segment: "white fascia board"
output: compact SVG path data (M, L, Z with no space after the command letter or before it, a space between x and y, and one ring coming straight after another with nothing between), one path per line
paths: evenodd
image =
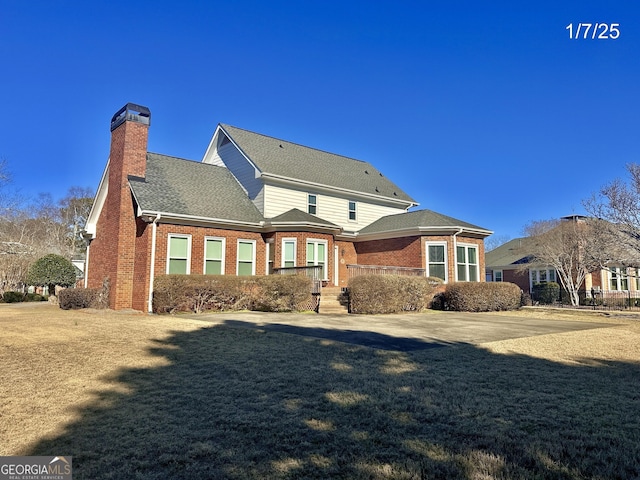
M104 170L89 214L87 220L85 227L85 230L91 239L95 238L96 232L96 226L108 192L108 178L110 159L109 157Z
M341 231L341 227L337 226L328 226L328 225L310 222L270 222L265 225L265 231L296 231L302 228L303 229L310 228L308 229L320 230L333 233Z
M142 210L140 216L145 217L150 221L156 218L159 213L161 215L162 223L170 223L185 224L201 226L215 226L226 227L243 228L249 230L262 231L264 227L264 222L246 222L234 220L213 218L204 217L167 212L163 212L148 210Z
M391 230L366 234L361 234L356 231L356 236L355 241L365 241L387 239L399 237L433 235L452 235L456 233L463 234L469 234L481 238L487 237L494 232L482 229L476 229L465 227L443 227L439 226L437 227L412 227L404 229Z
M395 199L385 196L365 193L352 190L329 186L288 177L262 172L261 177L266 180L270 180L270 183L281 184L287 186L294 186L299 189L302 187L311 187L316 190L331 194L337 192L355 199L374 200L378 203L382 202L394 205L398 205L406 210L414 206L418 206L420 203L399 199Z
M225 135L235 147L247 161L254 169L256 173L255 175L257 179L262 175L261 171L249 157L239 146L234 140L232 136L223 128L221 124L218 124L215 131L211 141L203 159L203 163L216 149L215 144L216 146L218 135L221 130Z

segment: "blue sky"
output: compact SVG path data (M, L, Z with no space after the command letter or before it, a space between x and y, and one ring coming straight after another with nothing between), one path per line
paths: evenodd
M152 113L148 150L200 161L215 127L220 122L371 162L425 207L492 230L500 236L518 237L527 222L583 212L581 201L606 183L625 174L625 164L640 161L640 4L632 1L441 2L375 1L310 2L258 1L38 1L0 0L0 88L3 110L0 120L0 157L8 162L17 188L28 197L44 191L61 198L71 185L96 188L108 157L110 117L128 101L148 106ZM568 23L619 23L619 39L569 39Z

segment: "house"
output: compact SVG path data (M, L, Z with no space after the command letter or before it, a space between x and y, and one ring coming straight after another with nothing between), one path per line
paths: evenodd
M111 144L109 157L85 228L89 246L87 252L86 286L96 288L108 277L111 285L110 307L116 309L151 310L154 277L172 273L191 274L262 275L273 273L274 269L318 265L324 285L346 286L350 267L359 264L421 269L423 274L440 277L445 281L484 281L484 240L491 231L429 210L408 211L418 203L369 163L326 152L223 124L217 126L203 159L198 162L147 152L147 141L152 115L147 107L127 103L111 119Z
M500 246L486 253L485 257L486 267L486 277L487 281L499 282L508 282L516 284L527 294L531 294L534 284L548 282L558 282L555 269L543 266L534 265L530 265L530 255L527 247L533 240L529 237L523 237L511 240Z
M534 239L530 237L524 237L511 240L496 248L486 253L485 259L486 265L486 281L503 282L510 282L516 284L527 294L531 294L535 283L554 282L561 283L559 275L554 268L545 265L533 264L531 256ZM633 256L626 254L627 250L623 245L619 245L615 252L619 255L628 259L610 262L604 266L586 274L583 284L580 289L585 298L590 298L593 292L603 298L616 298L620 297L635 298L640 297L640 284L639 269L630 267L638 263L629 260ZM561 221L582 222L586 220L585 216L573 215L561 218Z

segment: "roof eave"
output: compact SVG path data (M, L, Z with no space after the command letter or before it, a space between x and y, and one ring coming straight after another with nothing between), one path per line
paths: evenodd
M278 221L274 222L265 222L265 232L280 231L288 231L309 230L320 231L337 234L341 232L342 228L338 226L333 226L311 222L289 221Z
M339 192L353 197L357 197L365 199L370 199L400 205L405 209L407 209L420 204L412 199L407 200L403 199L389 197L384 195L378 195L337 187L292 178L266 172L261 172L260 176L264 179L273 180L277 183L288 185L292 185L300 187L300 185L312 187L316 189L325 190L331 192Z
M395 229L369 233L356 233L355 241L365 241L386 239L400 237L430 235L443 235L466 234L466 236L471 236L475 238L486 238L494 232L488 230L476 228L457 226L446 226L423 227L412 227L401 229Z
M185 224L197 226L217 226L256 231L263 231L265 221L256 222L252 222L237 220L206 217L182 214L171 212L165 212L153 210L141 210L139 215L144 220L150 222L157 218L160 214L160 222L168 223Z

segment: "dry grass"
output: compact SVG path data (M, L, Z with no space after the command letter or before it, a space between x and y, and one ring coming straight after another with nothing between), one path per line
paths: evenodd
M406 353L384 351L279 333L211 325L195 320L104 312L64 312L48 305L26 306L0 305L0 455L73 455L75 479L257 478L478 479L626 479L640 476L640 323L618 320L609 328L497 342L476 347L465 345Z

